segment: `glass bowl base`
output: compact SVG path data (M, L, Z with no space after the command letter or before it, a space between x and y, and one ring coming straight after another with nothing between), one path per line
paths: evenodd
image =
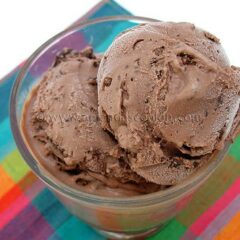
M146 237L149 237L155 234L156 233L166 225L167 224L163 224L161 225L156 227L142 232L134 232L130 233L118 232L113 232L97 229L95 228L96 231L100 234L104 236L108 239L114 239L119 240L117 239L125 240L142 239L146 239Z

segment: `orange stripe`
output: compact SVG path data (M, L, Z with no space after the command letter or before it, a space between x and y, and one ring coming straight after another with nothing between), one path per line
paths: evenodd
M0 200L0 213L7 209L17 198L17 197L21 195L22 193L21 189L16 185L12 188L12 189L5 194Z
M13 185L11 189L10 189L4 194L0 200L0 213L2 212L10 206L17 198L19 196L26 190L35 182L36 182L37 178L32 172L29 172L24 178L20 180L20 181L17 185ZM2 178L3 175L1 173L0 176ZM2 179L0 180L1 181Z
M113 231L121 231L123 230L118 221L118 215L113 213L115 211L111 212L111 210L103 208L99 208L96 213L97 218L103 230L104 229L109 229Z
M29 172L19 181L18 186L23 190L21 191L26 191L30 186L38 180L38 179L34 173L30 171L31 172Z
M0 199L12 188L15 184L13 180L4 170L0 165Z
M239 240L240 238L240 210L223 229L216 235L214 239L217 240L224 240L228 239L231 240Z

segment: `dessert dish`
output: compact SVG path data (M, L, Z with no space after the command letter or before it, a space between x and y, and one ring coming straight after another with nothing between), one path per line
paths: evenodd
M231 66L217 37L188 23L168 23L161 22L140 25L124 32L118 36L103 56L97 56L90 47L78 52L67 48L57 55L52 67L46 72L37 86L32 92L24 107L22 123L22 129L29 147L40 163L59 180L79 190L103 196L125 197L150 193L165 189L184 180L206 164L215 152L221 150L226 140L234 134L240 120L238 115L240 80L239 69Z

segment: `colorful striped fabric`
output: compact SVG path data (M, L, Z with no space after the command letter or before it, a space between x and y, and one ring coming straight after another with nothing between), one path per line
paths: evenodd
M0 117L0 240L43 240L48 239L52 240L103 239L105 239L92 230L88 225L71 215L45 186L30 170L21 157L17 150L11 133L9 119L9 108L8 110L10 91L21 65L11 73L7 77L0 81L0 104L1 108ZM226 157L217 170L199 190L188 207L170 222L163 230L153 237L149 238L153 240L168 239L168 240L175 239L191 240L198 239L209 240L213 239L220 240L240 240L240 136L235 141ZM113 1L103 1L94 8L94 9L84 16L84 18L95 18L103 16L126 14L131 14ZM99 42L98 47L99 52L104 46Z

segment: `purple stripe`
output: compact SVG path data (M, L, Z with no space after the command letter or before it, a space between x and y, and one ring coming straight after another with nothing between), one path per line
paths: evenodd
M42 73L46 71L53 62L57 53L61 51L64 48L72 48L76 50L82 50L87 44L81 32L76 32L64 38L53 44L53 46L46 50L46 52L42 54L40 58L34 63L34 67L30 69L30 72L33 77L39 77Z
M25 240L30 239L39 240L48 239L48 237L52 235L54 231L52 228L41 215L33 205L30 204L8 224L5 227L1 232L0 230L0 239L7 240Z
M240 210L240 196L238 195L220 214L212 221L200 236L203 239L209 240L214 239L214 236L231 220L236 213L236 212Z

